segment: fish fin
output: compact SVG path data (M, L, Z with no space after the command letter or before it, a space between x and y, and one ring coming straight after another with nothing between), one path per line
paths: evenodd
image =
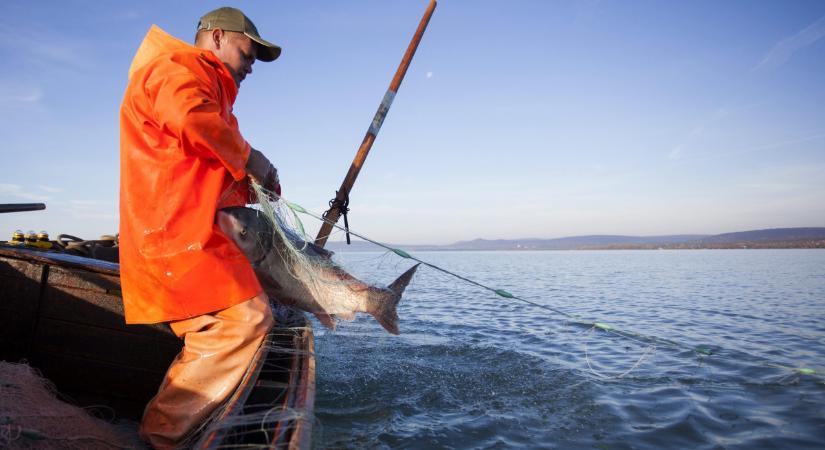
M378 297L374 303L374 309L370 312L375 318L389 333L397 335L399 334L397 306L405 289L411 280L419 265L418 263L405 272L377 296Z
M336 326L335 318L329 314L317 312L313 312L316 318L326 327L331 330L335 330Z

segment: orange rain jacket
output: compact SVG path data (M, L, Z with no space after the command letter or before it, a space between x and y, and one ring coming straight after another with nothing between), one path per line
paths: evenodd
M238 92L233 78L220 60L210 51L191 46L152 26L138 50L129 71L129 81L121 108L120 266L126 323L152 323L179 320L227 308L251 298L262 291L248 260L215 223L215 210L228 206L244 205L250 199L245 167L251 148L241 135L231 108Z

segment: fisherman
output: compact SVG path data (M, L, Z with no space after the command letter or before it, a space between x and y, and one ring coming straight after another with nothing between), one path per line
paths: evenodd
M250 146L240 133L232 108L241 83L251 72L254 61L273 61L281 54L281 48L261 38L253 22L237 8L222 7L203 15L198 25L194 46L178 40L153 25L137 51L129 70L129 80L121 108L120 265L126 323L139 324L166 322L185 344L169 368L156 396L147 404L140 428L141 437L155 448L175 448L230 395L239 382L273 322L269 302L244 254L214 223L217 209L250 203L249 178L280 194L277 170L263 154Z

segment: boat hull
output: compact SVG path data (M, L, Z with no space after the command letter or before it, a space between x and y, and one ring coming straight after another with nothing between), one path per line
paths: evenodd
M0 360L15 362L23 360L37 369L52 382L63 396L79 406L114 410L117 417L139 421L147 401L155 394L170 363L183 345L166 324L146 325L126 325L123 316L118 264L54 252L44 252L0 244ZM270 448L308 448L315 384L313 336L310 324L301 312L278 308L278 324L267 337L242 382L217 417L205 428L196 448L225 448L235 446ZM255 426L261 435L249 432L238 417L262 412L279 419Z

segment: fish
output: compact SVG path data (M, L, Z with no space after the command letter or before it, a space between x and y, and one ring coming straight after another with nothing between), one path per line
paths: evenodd
M353 320L358 312L369 313L388 333L399 335L397 307L403 293L420 264L414 265L385 288L369 285L357 279L332 261L333 253L311 242L307 242L278 219L278 226L284 233L277 233L272 222L260 210L244 207L230 207L221 209L217 212L216 221L223 233L233 241L249 260L265 293L283 304L303 310L315 315L326 328L335 329L337 319ZM290 246L299 252L297 259L289 249Z

